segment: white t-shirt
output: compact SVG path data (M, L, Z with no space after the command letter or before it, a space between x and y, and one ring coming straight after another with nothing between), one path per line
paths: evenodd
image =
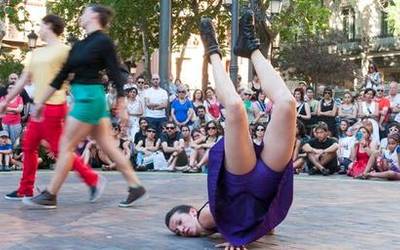
M339 147L338 156L341 157L346 158L350 158L351 150L354 146L355 142L355 139L352 135L351 137L347 136L339 139Z
M387 96L388 100L389 98L390 103L390 107L393 107L400 106L400 94L397 94L393 97L390 95Z
M392 152L386 149L383 153L385 159L387 159L389 164L388 163L389 167L393 167L399 168L399 163L397 154L398 154L399 149L398 145L395 150Z
M145 103L145 117L158 118L162 118L166 117L166 111L165 109L155 110L149 109L146 104L157 104L168 103L168 95L166 91L164 89L160 88L156 89L152 87L145 90L143 94L144 99Z

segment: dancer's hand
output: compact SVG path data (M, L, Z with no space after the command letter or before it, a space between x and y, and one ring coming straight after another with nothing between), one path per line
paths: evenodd
M244 246L234 246L229 243L230 242L227 242L223 243L215 245L216 248L224 248L226 250L246 250L248 249Z
M32 120L36 121L40 121L41 119L42 112L43 108L43 104L41 103L37 103L34 105L34 109L31 116L32 118Z
M0 114L4 114L6 112L7 104L5 101L1 101L0 104Z

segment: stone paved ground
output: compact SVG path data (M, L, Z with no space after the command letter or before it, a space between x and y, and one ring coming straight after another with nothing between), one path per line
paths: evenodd
M87 189L72 174L59 197L59 208L53 211L27 210L18 202L10 202L0 198L0 249L213 249L214 244L222 241L221 237L187 239L175 236L168 232L164 224L164 214L172 206L183 203L191 203L199 207L206 198L205 175L186 175L174 173L144 173L140 175L150 194L150 198L144 203L133 208L123 209L117 207L118 201L125 197L126 188L120 175L114 172L105 174L109 181L107 189L102 199L95 204L88 203ZM288 217L277 229L275 235L265 237L248 247L251 249L400 249L400 182L360 181L337 176L326 177L295 176L295 200ZM2 195L14 189L20 173L0 173L0 194ZM52 174L48 172L40 172L38 184L44 186Z

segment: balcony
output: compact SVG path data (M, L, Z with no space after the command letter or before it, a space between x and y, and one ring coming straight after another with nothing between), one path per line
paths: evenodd
M350 41L345 43L337 44L337 46L336 50L339 54L344 55L352 55L359 54L362 50L361 41L359 40L353 40L355 41Z
M374 38L370 38L369 46L370 45L369 51L374 52L381 52L396 51L400 51L400 37L372 37Z

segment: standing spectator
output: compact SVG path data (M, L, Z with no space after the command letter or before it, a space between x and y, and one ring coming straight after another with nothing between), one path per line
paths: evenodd
M382 82L381 76L376 65L372 63L370 63L367 74L365 77L364 84L365 88L371 88L375 90L379 84L380 86Z
M248 122L249 124L253 124L255 119L255 109L254 107L251 99L253 95L253 93L250 89L246 88L242 90L239 93L243 101L244 106L247 114Z
M139 75L136 80L137 89L138 93L138 96L141 98L143 98L143 94L145 81L144 77L141 75Z
M317 110L318 120L323 122L328 125L329 131L331 136L335 136L336 134L336 123L335 116L336 118L337 108L335 102L332 97L333 93L331 89L327 87L327 88L324 89L323 94L323 98L320 102Z
M1 166L0 171L10 171L10 164L13 152L12 150L12 146L11 142L9 138L9 135L7 131L3 130L4 131L0 131L0 164Z
M337 163L338 165L337 157L338 143L332 138L328 138L329 132L328 125L323 122L319 122L315 129L315 137L307 142L303 147L304 152L306 152L310 164L308 164L309 168L309 174L312 175L319 173L321 173L324 175L334 174L337 170Z
M259 92L257 93L255 102L253 103L253 107L255 115L254 123L259 123L265 126L268 124L269 120L269 115L272 109L272 103L270 102L266 103L266 96L263 92Z
M310 134L311 131L313 126L317 123L317 113L319 105L319 101L314 98L315 96L314 91L312 87L307 87L306 92L306 99L309 106L310 106L311 118L309 121L309 124L306 124L306 130L307 134Z
M353 125L357 120L357 113L358 115L357 105L353 103L353 98L350 92L348 91L347 90L344 94L344 96L343 101L338 110L338 115L341 121L344 120L348 121L351 124L349 125Z
M204 104L204 99L202 90L198 89L197 89L193 92L193 96L192 101L194 109L195 109L199 106L203 106Z
M371 89L365 89L364 94L364 101L361 102L361 105L359 111L359 117L364 120L366 119L370 121L372 125L374 131L370 131L375 142L379 143L380 139L379 134L379 126L378 122L379 110L378 102L377 104L374 99L376 93L375 90Z
M400 95L398 92L398 83L394 81L392 81L389 86L389 95L386 97L389 99L390 103L390 116L389 121L391 122L396 121L400 122L400 114L397 120L396 117L398 113L399 115L400 111Z
M23 101L21 96L17 95L13 100L11 100L7 106L5 114L2 119L2 124L3 130L7 131L11 140L11 145L15 145L16 140L20 137L22 131L21 118L21 113L23 109ZM14 86L12 83L11 85L9 85L7 89L7 93L9 93Z
M172 101L171 106L171 116L173 121L179 126L186 125L190 125L191 122L193 117L194 112L192 102L188 99L186 97L186 93L187 93L184 87L183 86L179 86L177 90L178 96L179 97Z
M128 92L127 99L127 112L129 117L128 122L129 131L128 134L131 139L134 139L135 134L139 131L139 120L142 115L144 110L142 101L141 100L137 95L137 89L133 87L126 90L127 94Z
M137 85L135 83L134 78L132 74L129 74L127 78L127 82L124 86L124 88L123 86L124 90L130 89L133 88L137 88Z
M188 160L185 153L184 148L184 142L181 133L178 132L174 123L172 122L167 122L165 125L166 132L161 133L161 144L164 155L167 160L169 164L168 171L175 171L177 166L181 167L187 165Z
M196 118L193 124L193 128L195 129L199 129L206 126L207 122L209 122L209 120L207 116L206 115L206 110L204 106L202 105L201 105L196 108Z
M145 112L145 116L149 124L155 128L159 134L162 128L162 124L167 121L166 113L166 109L168 105L168 93L164 89L160 88L160 78L158 74L153 74L152 79L152 87L146 90L144 94Z
M221 117L221 106L216 97L214 89L211 87L207 87L206 92L206 98L204 102L204 104L206 108L207 115L209 115L210 119L213 120L219 120Z
M377 85L376 92L375 101L378 105L379 112L378 115L378 121L380 138L382 138L386 136L386 127L388 124L389 119L389 115L390 101L385 97L384 96L384 87L383 85L379 85L378 87Z
M363 178L375 164L377 156L377 147L374 141L372 140L370 131L365 127L360 127L356 134L356 141L355 145L352 149L351 155L351 159L352 163L349 166L349 170L347 174L350 176L357 178Z
M303 90L304 89L299 87L294 90L294 95L296 102L297 119L303 123L305 125L309 124L309 122L311 118L311 114L310 107L307 102L305 102L304 98L304 94Z

